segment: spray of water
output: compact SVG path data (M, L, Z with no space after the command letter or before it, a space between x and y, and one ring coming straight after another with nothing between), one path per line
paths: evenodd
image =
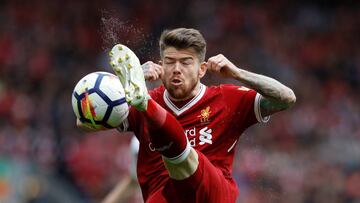
M113 12L105 11L107 10L102 10L101 21L101 29L100 31L103 43L102 48L104 51L108 51L116 44L120 43L125 45L131 48L138 56L142 56L142 58L153 59L154 51L156 47L153 46L155 41L155 37L150 33L145 33L141 27L136 27L136 20L132 21L123 21L116 17Z

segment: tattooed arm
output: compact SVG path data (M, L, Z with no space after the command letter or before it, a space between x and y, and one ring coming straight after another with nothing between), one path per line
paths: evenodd
M296 97L293 91L289 88L278 81L269 77L253 73L239 68L236 72L235 79L242 82L258 92L263 96L260 101L261 113L262 116L267 116L275 113L279 111L284 110L292 106L296 101Z
M219 74L224 77L228 77L233 78L245 84L255 90L262 95L260 102L261 111L261 115L264 117L286 109L292 106L296 101L296 97L293 91L288 87L282 84L278 81L272 78L254 73L238 68L225 57L221 54L217 55L208 59L207 66L210 71L215 72Z

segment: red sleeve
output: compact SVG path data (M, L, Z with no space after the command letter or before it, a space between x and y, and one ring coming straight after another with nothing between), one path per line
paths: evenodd
M150 97L156 101L157 101L161 98L162 98L165 88L163 85L160 86L150 91L149 92Z
M240 130L244 130L250 126L258 122L264 123L268 121L268 117L264 118L261 116L260 109L260 101L261 95L255 91L251 89L242 86L228 85L221 85L220 87L225 100L227 106L232 112L232 120L234 124L238 126Z
M134 132L134 134L138 133L134 131L136 131L136 124L135 126L136 120L140 119L137 117L139 117L139 113L138 112L135 108L131 107L130 106L129 112L128 119L127 117L128 125L128 129L126 130Z

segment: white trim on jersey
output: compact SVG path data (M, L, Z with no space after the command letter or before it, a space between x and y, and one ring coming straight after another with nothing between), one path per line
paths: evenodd
M178 156L171 158L167 158L169 157L162 156L164 160L168 161L169 162L174 164L178 164L182 162L188 157L190 153L192 148L188 139L187 138L187 143L186 147L182 153L181 152Z
M178 116L184 112L189 109L193 106L202 98L205 93L206 89L206 86L202 84L200 84L200 89L198 93L193 99L183 106L184 107L179 108L170 100L168 91L166 90L164 91L163 98L165 102L166 105Z
M238 140L234 140L236 141L230 146L230 148L226 151L229 152L234 148L236 143L237 143Z
M261 114L261 110L260 103L262 96L261 94L257 93L254 101L254 110L256 118L259 121L257 122L263 123L267 123L269 121L270 117L270 116L263 117Z

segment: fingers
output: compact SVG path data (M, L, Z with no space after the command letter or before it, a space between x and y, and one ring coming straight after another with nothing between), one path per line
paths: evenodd
M162 66L161 66L158 64L151 62L153 61L149 61L145 63L142 66L144 73L145 79L149 81L153 81L158 80L162 76L164 71L163 70Z
M150 81L154 81L158 79L159 79L159 74L155 73L157 72L152 72L150 77Z
M160 76L161 78L164 74L164 70L162 66L160 65L158 65L160 70Z
M161 77L163 74L163 70L162 66L161 66L158 64L154 64L154 69L158 76Z
M218 55L212 57L208 59L207 64L208 71L209 70L215 72L220 72L223 67L227 65L227 60L222 54L218 54Z
M235 76L238 69L234 64L227 59L224 55L220 54L217 55L209 58L206 64L208 69L208 70L221 76L227 78L231 77L230 78Z

